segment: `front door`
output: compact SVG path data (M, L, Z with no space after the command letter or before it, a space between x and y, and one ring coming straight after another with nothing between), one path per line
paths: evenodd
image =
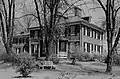
M35 56L36 58L39 57L39 44L31 44L31 48L32 56Z
M59 48L58 57L63 58L67 58L68 47L67 43L68 44L67 40L59 40L59 46L58 44Z

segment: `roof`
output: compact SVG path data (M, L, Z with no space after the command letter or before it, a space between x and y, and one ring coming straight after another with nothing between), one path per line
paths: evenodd
M27 29L40 29L39 25L35 26L31 26Z
M76 16L71 16L66 19L61 18L63 19L61 19L58 25L71 25L75 23L78 24L82 23L83 24L87 25L87 26L100 31L102 32L106 32L105 31L103 28L96 25L92 23L87 22L86 20L82 19L84 17ZM40 29L40 27L38 26L31 26L27 29Z
M70 25L75 24L73 23L80 24L81 23L86 25L87 26L100 31L105 32L105 30L103 28L96 25L92 23L90 23L81 18L82 17L76 16L73 16L69 17L69 18L64 20L59 23L59 25L63 25L62 24L66 25Z
M29 36L30 33L22 33L24 34L19 34L12 37L20 37L18 38L22 37L26 37Z

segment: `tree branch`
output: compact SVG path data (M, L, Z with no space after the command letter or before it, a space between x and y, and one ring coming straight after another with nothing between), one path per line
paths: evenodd
M102 2L100 1L102 0L97 0L101 6L105 13L106 15L106 10Z
M115 18L117 15L117 13L120 9L120 5L115 11Z
M120 35L120 27L116 38L112 48L112 52L114 49L115 48L116 48L119 41Z
M79 0L77 1L72 4L63 12L61 16L63 16L70 8L71 10L71 8L75 3L79 2ZM56 24L60 21L61 17L57 20Z
M36 0L34 0L35 5L38 18L38 23L39 21L40 28L42 28L41 19L39 13L40 15L38 5Z
M35 15L33 14L26 14L24 15L19 17L15 17L15 19L19 19L22 18L26 16L31 16L31 15L35 17L35 18L39 18Z

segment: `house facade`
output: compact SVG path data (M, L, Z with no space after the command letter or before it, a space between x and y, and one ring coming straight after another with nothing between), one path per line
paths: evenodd
M28 48L29 50L29 45L27 44L29 44L28 40L29 42L29 33L25 33L25 34L14 35L13 38L13 51L18 54L22 53L20 52L25 52L25 51L29 52Z
M69 29L68 32L69 33L65 32L65 34L64 33L63 38L60 39L58 43L58 53L57 51L58 57L66 58L68 57L70 53L78 53L79 56L81 52L82 53L86 52L92 54L100 54L100 55L104 53L105 51L106 50L102 48L104 48L104 36L103 38L105 31L105 30L95 25L90 23L89 21L90 17L86 17L82 18L78 16L75 16L71 17L67 19L67 23L66 24L64 23L59 24L64 27L66 27L66 29ZM64 35L67 34L69 35Z
M102 55L105 51L106 50L104 45L105 39L104 41L104 36L105 30L103 28L99 27L96 25L91 23L90 21L91 17L87 16L88 17L83 17L79 16L79 13L74 13L74 15L72 16L66 17L68 18L61 19L61 20L57 26L55 27L60 27L64 28L63 31L63 35L62 33L58 41L57 45L53 45L52 51L53 50L52 54L56 55L59 58L69 58L71 53L78 53L76 54L80 55L80 53L84 53L86 52L92 54L98 54ZM42 47L44 48L44 45L44 44L42 44L40 44L44 42L42 41L44 40L40 39L41 34L40 36L40 28L36 26L31 26L29 29L29 35L25 36L27 37L23 37L24 38L30 37L29 38L29 44L28 42L29 46L29 54L37 57L45 57L46 55L45 51L44 50L43 48L42 50ZM78 9L79 10L81 10L82 9ZM75 10L78 10L76 9L76 7ZM76 12L77 12L77 11L74 11ZM17 37L16 35L15 37ZM22 35L21 37L22 38ZM43 45L43 46L41 46L42 45Z

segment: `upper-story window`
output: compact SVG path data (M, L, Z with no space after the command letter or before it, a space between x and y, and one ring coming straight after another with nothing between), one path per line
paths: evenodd
M88 36L87 35L87 31L88 32L87 28L84 24L83 26L84 30L84 35Z
M18 42L18 38L13 38L13 44L17 44Z
M75 35L75 26L69 26L71 27L70 31L71 30L70 34L73 35Z
M97 31L95 29L94 34L95 32L94 36L96 40L97 38Z
M19 43L24 43L24 38L19 38Z
M90 29L90 37L92 37L92 29Z
M70 35L78 35L76 34L80 32L80 26L78 25L71 25L69 31L70 29Z
M103 33L100 33L100 40L103 40Z
M33 38L38 39L36 38L40 37L40 30L31 30L30 33L30 37Z
M98 34L97 38L100 40L100 32L98 32Z
M34 30L30 30L30 37L34 37Z
M34 36L36 40L38 37L38 31L36 30Z
M90 36L90 29L91 28L87 27L87 36Z

